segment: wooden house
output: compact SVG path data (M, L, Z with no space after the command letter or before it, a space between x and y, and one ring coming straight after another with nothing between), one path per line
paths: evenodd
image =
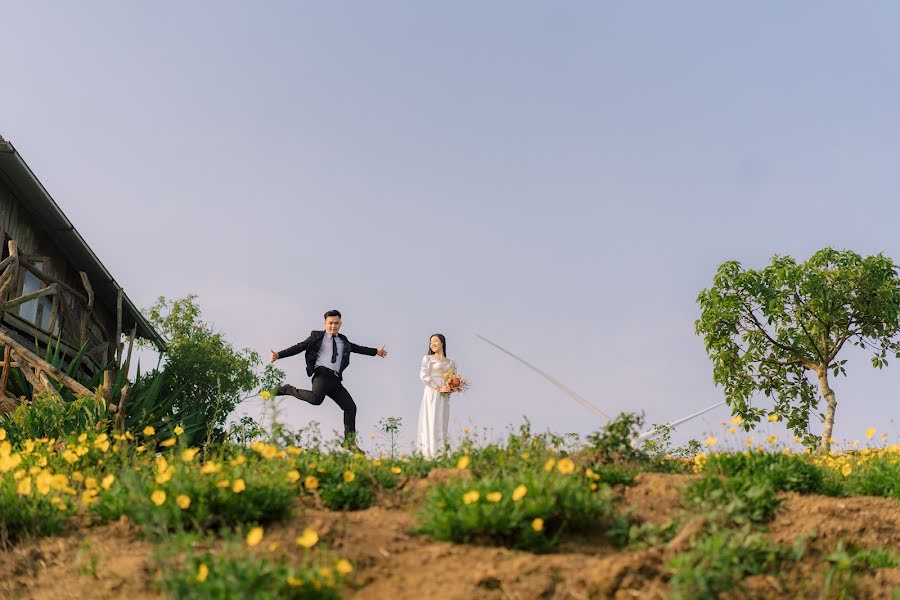
M0 401L4 396L10 368L19 368L36 390L53 389L61 384L79 394L87 391L40 358L35 351L38 347L45 348L52 342L67 360L71 360L83 349L82 369L89 374L109 369L114 372L122 366L126 346L122 338L128 338L128 355L135 337L151 340L161 351L165 347L162 339L123 291L10 142L0 137L0 239L3 245L0 260L0 345L4 346L3 369L0 379Z

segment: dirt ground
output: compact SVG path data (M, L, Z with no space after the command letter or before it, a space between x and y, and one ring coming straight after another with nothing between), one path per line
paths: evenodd
M428 481L410 481L404 491L384 498L373 508L356 512L330 512L307 502L291 520L266 527L266 544L281 542L274 554L293 551L293 541L306 526L318 531L322 543L356 565L350 584L344 591L346 598L403 600L438 599L652 599L669 597L667 560L689 543L692 534L701 528L695 519L682 519L682 531L666 547L620 553L601 537L570 540L555 554L539 555L500 548L436 542L415 533L417 504ZM23 543L0 555L0 598L46 600L126 598L136 600L162 597L151 585L154 575L152 563L153 544L141 539L134 527L126 521L110 525L78 528L65 534ZM797 536L816 531L816 538L807 543L807 559L791 567L784 577L758 576L745 580L745 591L732 597L765 598L819 598L826 573L823 557L834 550L838 540L864 548L891 548L900 552L900 504L893 500L867 497L835 498L789 494L769 530L773 541L791 545ZM691 476L640 474L634 486L620 489L623 510L630 510L632 517L659 525L681 515L680 492ZM893 599L892 590L900 585L900 569L884 569L856 579L860 597Z

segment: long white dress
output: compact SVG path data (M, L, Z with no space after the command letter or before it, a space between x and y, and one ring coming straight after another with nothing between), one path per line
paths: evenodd
M443 394L438 391L444 384L444 374L449 370L456 370L455 363L449 359L440 360L434 355L426 355L423 359L420 372L420 378L425 385L423 396L420 409L417 437L417 445L419 450L426 459L431 459L443 452L447 443L447 435L449 416L449 394Z

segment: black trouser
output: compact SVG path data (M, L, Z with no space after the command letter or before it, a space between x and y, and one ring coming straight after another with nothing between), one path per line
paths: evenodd
M350 394L344 387L341 380L333 371L323 368L316 368L312 380L312 390L302 390L288 384L283 385L279 390L279 394L291 395L316 406L322 404L326 396L332 399L343 411L344 430L345 438L349 438L356 431L355 424L357 408Z

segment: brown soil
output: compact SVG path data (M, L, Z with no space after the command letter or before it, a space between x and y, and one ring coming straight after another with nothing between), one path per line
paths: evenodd
M690 540L702 527L702 519L684 518L681 533L665 547L627 552L616 551L601 536L580 538L563 544L559 553L539 555L500 548L437 542L415 533L417 504L428 481L407 481L406 490L379 500L379 505L363 511L344 513L327 511L306 501L293 520L267 527L262 552L269 552L269 543L280 542L273 555L294 553L294 539L306 526L318 531L321 543L356 565L345 597L357 599L498 599L667 598L669 594L667 561L677 552L689 546ZM123 522L112 525L79 528L64 535L24 543L0 555L0 598L25 599L128 598L132 600L161 597L153 589L152 544L140 539L134 528ZM900 537L900 504L889 499L863 497L842 499L789 495L770 529L772 541L791 544L797 536L815 530L819 536L807 544L807 559L791 567L784 578L761 576L745 579L745 596L737 593L732 597L767 598L820 598L826 571L823 556L833 551L839 539L862 548L897 548ZM681 514L680 492L690 476L640 474L634 486L619 489L624 510L632 509L633 517L661 525ZM857 591L863 598L891 598L892 589L900 586L900 568L857 577Z

